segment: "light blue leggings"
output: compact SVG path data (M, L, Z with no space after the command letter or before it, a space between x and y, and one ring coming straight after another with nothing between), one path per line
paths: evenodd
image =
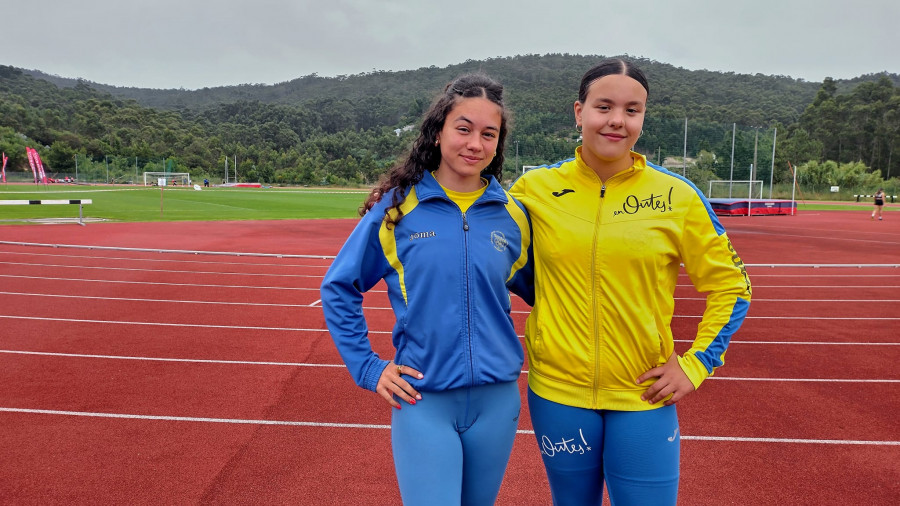
M550 484L554 505L561 506L601 505L604 480L613 506L672 506L676 504L679 478L680 436L675 405L644 411L625 411L593 410L563 405L539 397L528 388L528 404L535 433Z
M414 405L403 403L400 410L392 410L392 444L395 467L403 504L407 506L467 505L471 506L494 505L507 465L516 433L521 402L517 382L508 382L440 392L422 392L422 399Z

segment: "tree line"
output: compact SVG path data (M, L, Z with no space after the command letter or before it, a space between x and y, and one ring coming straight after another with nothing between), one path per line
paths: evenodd
M578 142L572 111L581 74L602 57L561 54L499 58L399 72L376 71L351 76L323 77L312 75L273 85L258 84L189 90L157 90L115 87L0 65L0 148L11 158L8 170L29 171L24 146L36 147L50 172L72 174L104 166L113 181L129 180L142 170L168 170L191 173L194 179L224 179L225 158L236 159L239 180L276 184L370 185L405 151L416 134L416 122L445 84L461 73L484 72L503 83L512 119L504 172L509 180L525 165L539 165L571 157ZM755 161L758 167L775 166L774 182L791 180L789 165L802 168L815 161L818 173L829 162L839 168L848 164L885 180L900 175L900 160L893 152L900 135L900 76L893 74L868 75L844 81L829 78L818 84L783 76L752 75L685 69L650 60L632 58L647 72L651 85L647 117L637 149L659 164L671 159L701 186L709 179L728 179ZM774 161L771 140L777 128Z

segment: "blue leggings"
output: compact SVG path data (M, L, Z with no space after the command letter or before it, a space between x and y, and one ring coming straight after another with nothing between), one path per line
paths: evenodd
M392 445L395 467L403 504L407 506L430 505L494 505L511 452L517 428L521 402L517 382L508 382L439 392L422 392L422 399L414 405L403 403L401 410L392 409Z
M592 410L559 404L540 397L528 389L528 401L532 422L550 485L554 505L601 505L604 480L613 506L676 505L679 477L680 436L675 405L644 411L626 411Z

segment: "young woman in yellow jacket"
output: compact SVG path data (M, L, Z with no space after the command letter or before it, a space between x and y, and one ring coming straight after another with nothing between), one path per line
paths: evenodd
M613 505L676 505L679 475L680 436L675 403L696 389L722 363L731 335L740 327L749 306L751 287L744 266L704 196L689 180L652 164L632 149L641 134L649 88L645 75L630 62L614 59L603 61L585 74L574 109L576 123L584 140L572 159L526 172L509 192L525 206L532 219L535 304L525 326L529 362L528 401L534 428L556 505L600 505L605 482ZM691 348L682 355L675 354L671 326L677 280L681 264L699 291L708 293L706 309Z

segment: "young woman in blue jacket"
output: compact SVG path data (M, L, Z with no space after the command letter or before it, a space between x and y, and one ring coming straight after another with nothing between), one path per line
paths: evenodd
M329 331L356 384L381 396L392 409L392 456L404 505L487 505L495 502L513 445L520 408L519 378L525 356L510 315L510 288L531 303L530 276L524 275L530 241L528 218L522 206L508 195L500 184L507 119L500 85L484 75L465 75L450 83L425 115L419 134L407 158L392 169L372 191L359 212L363 216L328 270L321 287L322 304ZM396 318L392 333L393 360L383 359L373 351L362 309L363 294L383 280Z

